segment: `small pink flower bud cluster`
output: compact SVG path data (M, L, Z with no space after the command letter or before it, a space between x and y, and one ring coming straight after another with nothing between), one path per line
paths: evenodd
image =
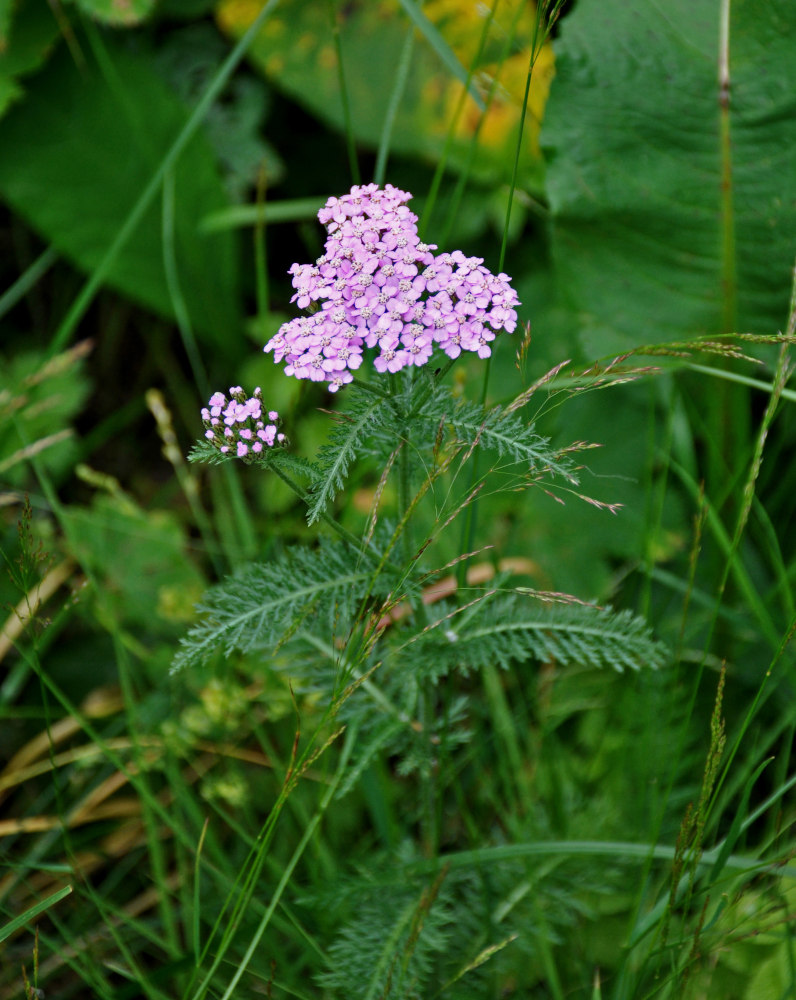
M466 350L488 358L496 331L516 329L518 299L507 274L492 275L480 259L457 252L434 255L435 245L422 244L417 233L417 216L405 205L413 196L388 184L384 189L372 184L353 187L348 195L330 199L317 215L328 233L324 254L312 265L293 264L290 271L295 292L292 299L301 308L315 311L285 323L263 348L295 378L327 382L329 391L337 391L362 364L364 348L379 348L373 363L378 372L395 372L407 366L426 365L436 347L453 359Z
M240 386L229 388L230 398L219 392L213 393L207 406L200 411L205 429L205 437L223 454L234 454L237 458L252 459L266 449L285 442L285 434L278 432L279 414L275 411L267 411L263 409L261 388L257 387L250 398Z

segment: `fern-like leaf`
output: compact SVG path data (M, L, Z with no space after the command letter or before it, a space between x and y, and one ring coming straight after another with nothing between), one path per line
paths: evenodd
M637 670L643 667L658 668L666 662L666 648L654 639L647 624L630 612L580 604L545 606L533 606L516 594L493 602L489 612L458 627L456 616L448 614L413 642L412 646L429 666L431 672L440 675L453 668L467 673L494 663L504 667L532 659L595 667L610 667L621 672L626 668Z
M346 1000L397 1000L432 995L425 988L431 976L435 960L443 956L454 928L453 911L449 894L440 877L430 885L422 886L410 879L372 885L368 893L364 878L352 918L343 925L328 949L329 971L319 977L321 984Z
M366 439L391 416L392 412L387 401L363 395L354 397L350 407L339 415L339 421L326 444L319 450L317 467L318 477L312 488L308 503L307 518L309 524L315 523L339 490L344 487L344 478L359 452L363 450Z
M215 651L222 649L228 656L235 650L246 652L256 648L274 648L292 633L298 623L326 609L332 620L343 622L351 619L359 602L366 593L372 577L372 564L360 562L357 552L341 543L323 540L317 549L294 547L272 562L254 564L209 590L197 608L202 618L188 633L174 661L172 672L206 662Z
M500 457L507 456L514 461L527 464L531 474L535 476L549 475L563 477L571 483L577 484L576 468L568 453L553 447L549 439L541 436L518 415L498 407L488 410L477 404L464 400L453 402L449 392L437 391L424 406L421 418L427 424L426 433L433 434L442 420L461 441L469 443L478 439L481 446L495 449Z

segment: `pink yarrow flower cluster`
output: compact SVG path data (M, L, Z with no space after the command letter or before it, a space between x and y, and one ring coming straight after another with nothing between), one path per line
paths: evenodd
M406 206L412 195L388 184L382 189L374 184L353 187L348 195L330 199L317 215L328 234L323 255L312 265L294 264L289 271L295 291L291 301L312 312L285 323L263 348L295 378L327 382L332 393L353 379L353 373L363 364L365 348L379 349L372 365L380 372L396 372L405 367L425 365L437 347L453 359L466 350L488 358L496 332L516 329L518 299L507 274L493 275L478 257L467 257L459 251L435 255L436 245L421 243L417 230L418 217Z
M207 406L200 411L205 428L205 436L222 454L232 454L239 458L252 459L268 448L285 443L285 435L278 430L280 420L277 411L264 411L261 390L258 386L250 398L240 386L229 388L230 398L220 392L213 393Z

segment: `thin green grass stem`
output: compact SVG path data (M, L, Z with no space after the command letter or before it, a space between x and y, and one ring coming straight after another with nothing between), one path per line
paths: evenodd
M695 372L754 388L770 394L773 387L772 383L746 376L726 370L694 363L686 363L682 367ZM783 388L781 394L782 399L792 402L796 402L796 390Z
M419 704L419 715L420 731L422 735L425 758L421 780L422 810L422 818L421 829L424 855L429 858L437 857L439 848L439 815L437 805L439 797L438 780L439 766L434 754L432 744L433 724L436 714L434 709L435 689L431 679L427 678L422 681L422 689ZM420 606L424 607L421 599Z
M328 0L332 34L337 60L338 82L340 90L347 153L352 181L356 186L360 184L360 174L348 91L345 72L345 65L343 57L341 34L336 0Z
M520 745L518 730L510 708L500 671L493 663L482 669L482 680L485 702L489 709L491 726L495 741L498 773L504 790L503 794L506 802L519 801L520 807L527 816L531 814L533 799L532 791L525 762L527 758Z
M475 535L477 528L477 512L479 500L477 498L467 506L462 524L460 546L459 551L464 553L473 551ZM476 448L473 455L470 470L470 477L467 492L471 494L480 476L480 448ZM491 367L492 355L486 359L482 383L480 403L483 409L486 405L489 379ZM460 589L465 585L468 560L462 559L457 566L457 585Z
M308 824L290 860L285 867L282 877L275 889L267 909L251 939L250 943L220 1000L229 1000L233 995L240 980L252 959L299 861L311 840L336 792L344 773L356 739L356 732L353 727L346 734L335 774L314 815Z
M788 372L787 357L788 345L783 343L768 407L761 423L732 539L727 538L719 515L708 502L704 501L708 522L718 538L725 540L722 546L725 556L724 569L720 580L704 645L704 653L692 682L691 694L682 724L675 760L680 760L684 751L688 727L695 708L697 696L711 643L719 617L726 585L732 572L751 606L756 609L759 623L770 641L775 638L775 656L761 683L705 808L704 823L711 814L742 740L758 708L765 687L775 665L782 658L796 627L794 618L784 638L780 636L765 606L761 601L738 556L738 550L752 505L755 484L762 459L763 447L779 401L781 390ZM681 479L690 485L696 501L701 502L705 499L684 471L673 462L671 466L677 470ZM670 801L677 770L673 767L662 802L662 808ZM659 826L664 815L661 811Z
M187 501L206 552L215 573L219 576L223 576L224 568L218 536L200 498L197 479L188 468L178 444L171 420L171 415L165 406L158 390L149 390L145 396L150 411L155 418L163 443L163 453L172 465L182 492Z
M725 557L724 567L715 598L702 659L692 682L691 694L683 722L675 760L680 760L684 751L688 726L693 713L712 638L719 618L727 582L732 572L751 609L755 609L760 627L771 641L775 643L775 656L760 685L706 806L705 821L712 813L735 756L758 708L765 687L775 665L782 658L796 627L796 617L792 621L784 639L780 636L764 602L760 600L757 590L748 576L738 556L739 547L754 500L754 488L762 459L763 447L789 371L787 360L788 344L782 344L768 406L760 427L742 498L732 539L727 536L718 513L682 468L672 463L681 478L690 488L695 501L705 512L709 524L719 541ZM654 840L658 836L662 822L666 803L670 801L676 774L674 766L661 803ZM640 911L641 889L636 902L633 924L637 922ZM649 871L648 865L643 881L647 879ZM791 316L796 312L793 302ZM670 449L666 448L666 455L670 457ZM690 597L690 585L687 592Z
M406 430L404 431L406 436L398 457L398 505L399 520L403 521L406 517L411 502L411 466L410 441ZM401 536L401 547L404 564L408 565L412 557L411 522L407 521Z
M211 106L223 90L265 21L278 4L280 0L268 0L249 28L240 39L213 77L187 120L156 169L151 179L139 196L114 238L89 277L56 331L49 348L50 357L65 347L119 255L139 225L158 194L167 172L174 166L191 138L200 126Z
M516 188L533 70L541 48L547 38L561 6L561 0L558 0L549 14L549 3L542 2L537 6L535 23L520 119L500 250L498 270L503 271L507 247L514 193ZM477 526L479 501L477 497L468 507L462 526L460 552L469 552L473 550ZM490 354L485 363L481 392L481 406L485 406L487 401L492 357ZM472 462L468 492L472 492L480 473L480 450L476 449ZM466 580L467 563L463 559L457 568L457 583L461 587Z
M265 209L266 205L267 176L265 168L262 164L258 172L256 202L258 213L255 223L253 237L255 272L255 284L258 315L264 324L270 311L270 301L267 260L266 228L267 216ZM268 336L264 329L262 334L264 341Z
M325 511L319 513L319 519L329 526L337 535L358 552L370 555L374 558L378 558L377 554L371 551L371 545L363 545L363 542L345 528ZM303 502L307 502L307 492L288 475L275 466L271 469Z
M545 975L545 985L553 1000L565 1000L565 995L556 964L555 955L551 943L553 935L543 911L535 900L532 906L534 917L534 923L537 929L537 939L540 952L541 962Z
M726 333L738 329L738 286L733 167L735 156L732 145L730 111L730 0L719 0L719 47L718 74L719 96L719 146L721 165L720 206L721 256L721 332ZM708 440L715 443L716 447L707 451L707 478L709 489L713 490L721 478L724 466L748 438L747 407L734 405L725 385L720 383L717 391L707 396L709 433Z
M707 816L711 813L727 778L732 764L739 750L743 740L759 708L762 704L764 692L775 669L783 659L785 654L796 631L796 617L794 617L784 635L777 651L763 677L731 748L727 755L720 775L716 783L709 803L707 807Z
M147 786L148 794L142 801L142 816L155 884L162 890L158 893L158 907L161 923L165 931L165 945L172 958L178 957L181 950L174 910L165 888L168 882L168 867L165 856L164 844L159 828L159 823L149 804L157 797L149 786L151 771L146 765L145 750L141 743L141 734L136 708L138 700L133 687L129 654L117 628L110 620L108 630L112 639L127 726L131 741L134 765L140 776L140 783Z
M34 640L34 648L28 658L39 680L46 717L45 722L48 739L48 748L54 791L61 823L53 832L61 835L66 855L71 859L72 867L80 876L80 890L89 897L104 921L117 947L139 982L145 986L148 996L160 1000L168 1000L167 996L149 984L146 974L136 961L135 956L118 930L116 916L109 917L110 909L92 884L91 879L85 876L78 861L78 852L74 847L71 829L73 817L79 813L83 804L81 799L70 809L64 807L59 768L56 764L49 707L48 690L52 690L38 656ZM170 942L166 942L165 949L173 959L179 950ZM63 939L69 940L70 932L64 927L61 931ZM58 925L57 914L51 914L51 919ZM165 944L161 939L157 939L158 946Z
M763 536L777 581L775 585L764 595L765 605L770 606L773 600L780 594L785 617L789 620L796 614L796 608L787 565L784 558L777 531L768 513L756 496L753 502L754 514Z
M85 939L77 936L68 924L60 918L56 908L47 914L58 936L51 937L37 927L39 942L50 954L61 954L59 963L67 967L80 977L80 982L91 990L89 995L100 1000L114 1000L117 991L109 985L108 978L109 971L91 955L86 954L87 949ZM70 947L64 948L65 941ZM148 983L144 976L143 983Z
M478 148L481 130L486 120L486 113L492 105L497 88L501 69L509 55L516 36L517 26L523 11L523 4L518 4L509 30L506 34L497 63L497 69L491 78L489 87L485 100L485 112L479 119L470 142L466 160L457 180L447 214L447 220L440 239L441 246L447 245L454 224L459 213L460 207L472 170Z
M238 469L227 462L223 469L223 482L225 493L221 504L216 506L220 517L226 518L227 509L231 510L235 533L234 553L228 553L228 557L235 565L250 560L257 553L259 543L247 502L243 492ZM223 502L227 502L227 508Z
M470 82L467 72L462 65L454 51L433 23L424 13L422 9L422 0L398 0L404 10L417 29L451 75L470 88L470 94L479 109L483 112L484 108L483 101L479 92Z
M788 358L789 344L783 344L780 351L774 381L767 408L762 420L755 444L754 452L747 479L741 495L741 503L734 532L717 593L717 606L721 601L734 563L738 561L738 551L748 520L755 494L755 488L762 461L764 447L768 433L780 401L781 393L791 371Z
M563 0L556 0L551 11L549 0L539 0L536 10L530 57L523 99L511 178L510 183L498 267L499 271L503 271L507 247L513 201L517 183L524 131L530 92L533 70L542 48L546 42L563 4Z
M432 721L434 717L434 687L428 678L421 682L421 690L418 711L424 761L421 774L421 831L424 853L429 857L435 856L438 848L438 829L437 825L435 765L431 745ZM402 561L407 573L413 562L414 551L411 512L414 505L411 493L411 444L410 419L403 417L403 442L398 457L398 516L401 533L400 538ZM409 596L409 602L413 613L428 621L428 614L421 595L419 599ZM396 390L397 384L391 382L391 387Z
M435 204L451 152L458 124L465 108L476 67L480 65L489 32L497 12L500 0L495 0L493 6L489 8L483 24L476 53L467 71L467 77L449 125L444 146L433 176L420 222L419 235L424 239L428 223L433 214ZM489 108L489 100L487 100L479 125ZM496 73L492 83L491 93L498 75Z
M162 237L164 270L167 288L183 346L188 358L195 384L199 387L202 399L208 399L210 392L209 382L180 283L175 242L175 183L174 170L170 169L164 174L162 200ZM218 555L219 548L217 535L199 499L194 483L181 462L172 462L184 494L189 504L196 524L216 573L221 576L222 568Z
M129 129L130 143L146 153L148 159L155 160L158 152L152 141L152 133L148 126L146 109L141 103L132 98L121 77L112 58L109 53L103 36L94 20L81 12L81 22L95 60L110 93L115 99Z
M785 751L782 756L782 762L778 759L775 763L782 764L779 780L775 780L776 791L769 796L756 808L751 811L741 824L740 833L744 833L769 812L796 784L796 775L792 775L789 779L785 780L788 769L787 765L791 757L792 738L783 740ZM792 737L794 730L794 725L792 722L788 728ZM777 829L774 836L780 836L782 831ZM787 849L790 852L791 846L788 842ZM773 816L775 822L778 822Z
M415 33L414 28L410 28L402 48L393 88L385 116L380 139L374 171L374 181L380 188L384 184L393 128L396 116L402 100L409 74L415 42Z
M654 480L655 462L650 458L645 464L644 470L645 480L645 524L644 537L646 541L646 550L643 555L644 561L644 577L639 610L643 617L649 618L652 599L652 569L655 561L654 546L662 531L664 510L669 471L669 458L671 454L674 429L674 405L672 397L671 385L668 386L669 405L663 430L663 440L659 448L656 441L657 421L657 400L652 392L648 397L647 426L647 456L659 455L661 464L657 485Z
M0 319L4 316L23 298L30 292L58 258L58 252L51 246L44 250L40 255L0 297Z
M200 235L257 225L259 219L265 219L270 226L276 223L293 223L315 219L318 211L325 199L315 196L307 198L272 201L262 205L256 204L234 205L208 213L198 222L197 231Z
M74 718L82 730L112 766L124 776L152 813L164 824L169 827L187 850L193 853L195 844L181 826L172 824L173 817L154 795L138 769L128 766L121 754L112 747L89 718L85 716L47 671L23 647L17 646L19 654L26 661L43 686L61 706L67 715ZM36 456L31 456L31 461L50 507L65 536L75 550L79 550L79 546L71 535L69 520L65 517L60 501ZM99 583L92 574L90 567L83 566L89 584L97 593L102 592ZM39 838L43 850L47 849L46 838Z
M293 788L292 784L285 783L237 879L221 909L202 952L201 961L205 960L210 953L213 942L234 897L235 902L220 942L216 947L211 967L192 995L192 1000L204 1000L216 972L224 960L244 910L250 903L286 800ZM276 908L297 864L338 787L356 738L356 726L351 726L347 731L335 777L330 783L313 818L288 864L263 916L247 951L245 961L240 964L223 997L229 997L246 968ZM294 766L293 773L299 773L310 754L313 744L312 740Z
M146 968L142 962L136 959L136 954L129 942L132 932L149 941L151 946L158 948L164 948L163 938L147 926L146 922L136 920L125 914L123 915L107 904L102 894L92 887L90 878L86 877L83 881L84 888L101 918L121 957L144 996L149 1000L172 1000L172 994L159 988L154 977L147 974ZM178 960L179 954L170 947L166 949L170 961ZM162 884L159 884L159 898L168 903ZM68 939L68 931L64 935Z
M550 839L546 840L522 841L480 848L470 851L443 852L433 862L423 861L407 865L408 871L433 872L446 865L453 871L467 869L476 864L492 865L535 857L562 857L567 858L604 857L633 864L646 863L648 858L668 864L674 860L678 846L622 841L615 841ZM730 855L726 863L726 868L741 873L753 873L763 871L770 867L770 860L736 855ZM703 852L697 863L700 869L712 868L719 856L722 847L718 846ZM785 877L796 878L796 866L785 866L778 871Z
M738 555L732 539L728 534L716 509L701 492L699 484L695 482L689 473L676 460L670 459L670 467L690 494L696 506L704 503L706 523L725 560L725 570L732 575L745 602L754 615L762 632L773 649L777 649L780 639L780 632L749 574ZM713 597L715 619L721 617L721 601ZM705 641L705 650L709 646L713 630Z
M73 892L73 888L70 884L46 897L24 911L0 929L0 943L30 922L37 916L56 904Z

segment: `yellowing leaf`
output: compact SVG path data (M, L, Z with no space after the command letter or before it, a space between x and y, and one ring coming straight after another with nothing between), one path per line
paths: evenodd
M109 25L120 26L131 26L139 24L151 13L154 7L155 0L77 0L78 5L84 12L97 20Z
M500 182L510 171L520 123L536 18L534 6L522 0L503 0L494 16L486 5L466 0L430 0L422 6L422 16L434 27L423 34L419 28L408 79L397 112L392 135L392 150L438 158L450 133L453 139L452 165L462 164L476 141L475 170ZM289 6L277 8L264 24L250 51L252 60L273 83L322 120L342 130L343 106L329 5L315 0L293 0ZM355 137L360 143L378 145L392 93L401 51L411 24L398 0L355 0L336 6L348 98ZM525 180L539 174L541 160L538 141L539 129L554 69L552 49L545 45L537 54L532 74L521 165ZM263 7L261 0L221 0L216 10L217 23L224 32L238 38L249 27ZM458 79L452 72L458 63L462 69ZM481 111L473 93L487 106ZM469 94L464 90L469 73Z

